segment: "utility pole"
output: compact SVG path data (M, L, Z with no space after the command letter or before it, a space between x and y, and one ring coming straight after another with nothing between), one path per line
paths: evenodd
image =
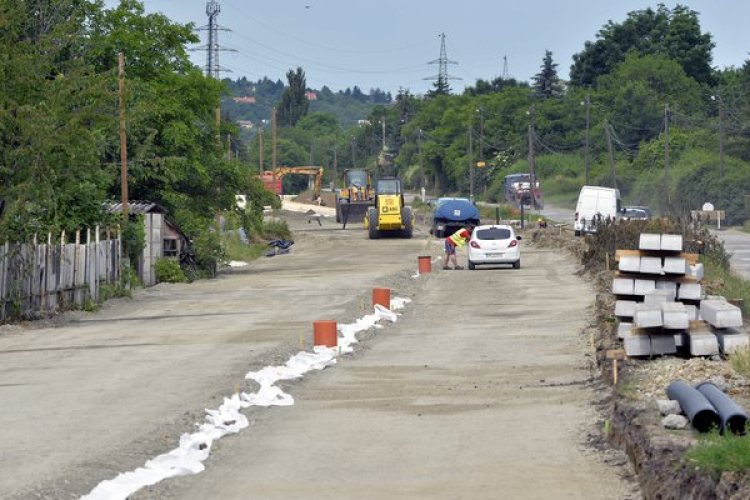
M385 150L386 146L386 131L385 116L381 119L382 131L382 149Z
M607 145L612 181L612 187L617 190L616 169L611 138L610 125L606 122L604 126Z
M585 146L585 185L589 185L590 177L590 93L585 96L585 108L586 123ZM607 130L607 137L609 141L609 133Z
M334 191L335 189L337 184L338 176L338 166L337 149L338 148L334 147L334 151L333 170L333 177L332 182L333 180Z
M720 180L723 180L724 166L724 155L725 157L724 148L724 131L725 111L724 102L720 94L717 92L717 98L719 102L719 138L720 170L719 174Z
M478 110L480 114L480 128L479 161L484 165L485 158L484 157L484 110L483 106L479 106ZM486 192L486 176L483 175L479 178L482 179L483 188L483 192ZM484 166L482 172L486 172L486 166Z
M529 165L531 177L531 189L535 184L535 152L534 148L535 122L535 106L536 105L532 104L529 114L530 118L529 131Z
M126 124L124 93L124 67L125 61L123 52L120 51L118 61L118 87L119 109L120 154L121 158L121 187L122 209L123 220L126 225L129 220L128 197L127 158L127 147Z
M355 168L356 166L355 144L355 137L351 136L350 140L351 154L351 162L352 168Z
M670 115L669 105L665 104L665 178L664 182L666 206L665 212L670 209L670 160L669 156L670 152L669 139Z
M474 169L473 146L473 126L469 124L468 134L469 132L469 159L470 181L470 201L474 202Z
M227 139L227 160L231 160L231 148L232 138L231 134L228 134Z
M421 144L422 135L422 131L420 128L418 131L418 137L417 141L418 149L419 160L420 172L420 189L426 189L425 181L425 177L422 153Z
M276 129L277 125L276 112L275 106L272 110L272 170L276 171L277 161L277 157L276 152L277 154L276 143Z
M259 128L259 173L262 175L264 172L264 145L263 136L262 121L261 124L261 128Z

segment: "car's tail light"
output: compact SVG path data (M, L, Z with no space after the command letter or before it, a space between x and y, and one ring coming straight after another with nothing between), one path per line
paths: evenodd
M575 214L575 221L578 221L579 219L579 214L577 211Z
M518 241L514 239L515 240L511 240L511 242L509 244L509 248L516 247L518 245Z
M471 241L470 244L471 247L477 249L481 249L480 245L475 241Z

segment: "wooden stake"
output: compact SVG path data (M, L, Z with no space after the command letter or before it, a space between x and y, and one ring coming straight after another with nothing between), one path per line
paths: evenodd
M618 380L618 361L617 359L613 359L613 384L617 386Z

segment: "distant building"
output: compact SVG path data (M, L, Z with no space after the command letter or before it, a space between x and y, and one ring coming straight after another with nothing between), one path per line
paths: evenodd
M234 97L233 99L236 103L247 104L255 104L257 99L253 96L242 96L240 97Z
M315 92L311 91L309 91L305 93L305 97L309 100L312 101L317 100L317 96Z
M360 126L370 125L370 121L369 120L361 119L357 121L357 124Z
M254 126L253 122L249 120L238 120L237 122L240 127L247 130L252 129Z

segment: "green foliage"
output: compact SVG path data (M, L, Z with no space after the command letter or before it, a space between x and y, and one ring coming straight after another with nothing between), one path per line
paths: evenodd
M177 283L188 282L187 277L177 261L172 258L161 258L156 261L154 266L157 282Z
M732 353L730 357L731 366L736 373L742 377L746 378L750 377L750 348L746 347Z
M195 253L195 259L198 269L206 271L210 277L214 277L221 265L225 264L227 260L226 252L220 237L213 231L207 231L197 236L193 243L193 249Z
M729 471L742 472L750 470L750 441L744 436L737 436L730 433L722 436L717 432L713 432L700 436L698 443L687 451L686 458L692 465L709 470L716 473L720 473Z
M291 239L291 232L286 221L280 220L270 220L265 222L263 226L263 230L265 238L270 239Z
M144 216L136 216L131 218L127 223L122 226L122 232L121 234L123 247L127 252L131 263L136 263L142 251L145 247L145 231Z
M643 56L650 54L662 54L678 63L689 76L699 83L707 84L712 82L711 53L715 45L710 34L701 31L697 12L678 4L672 11L661 3L656 10L650 8L631 12L623 23L608 22L597 34L597 40L593 42L587 41L582 52L574 55L570 75L571 84L578 86L595 86L599 77L610 73L631 53Z
M279 105L277 119L279 124L282 126L294 127L299 120L308 114L309 107L309 101L306 96L306 81L305 74L301 67L297 67L296 71L290 69L287 73L288 86L284 91Z
M545 99L556 97L562 95L562 85L557 72L557 68L558 64L553 62L552 51L546 50L540 72L533 79L533 87L536 96Z

